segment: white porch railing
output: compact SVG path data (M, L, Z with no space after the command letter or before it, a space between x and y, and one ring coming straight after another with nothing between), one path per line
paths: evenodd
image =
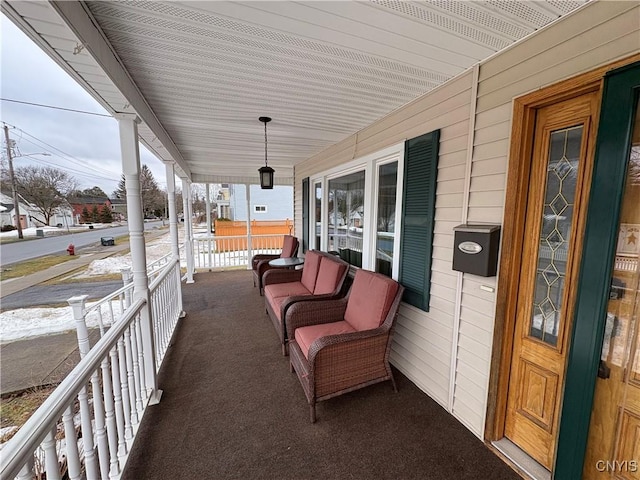
M123 299L125 311L103 335L93 348L88 349L88 336L79 333L82 359L37 411L1 449L0 479L33 479L36 472L46 474L46 479L119 479L134 440L140 421L151 398L153 382L145 377L145 372L158 372L182 310L182 303L179 259L173 259L156 277L149 287L153 342L151 352L143 350L143 310L147 308L146 299L137 299L128 304ZM87 314L121 296L115 293L85 311L83 296L72 303L77 320L84 322ZM128 291L126 286L118 291Z
M194 256L196 268L209 269L242 266L248 266L250 261L248 252L247 239L247 235L241 235L237 236L198 236L194 237ZM271 235L251 235L251 254L278 254L281 252L283 243L283 234L275 234Z
M157 372L159 370L170 343L171 338L180 317L183 311L182 305L180 259L173 259L162 271L149 286L151 307L151 316L153 324L154 340Z

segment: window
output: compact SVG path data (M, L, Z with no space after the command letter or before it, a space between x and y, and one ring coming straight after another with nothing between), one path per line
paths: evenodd
M334 179L329 180L328 187L328 251L339 252L341 258L355 266L362 267L363 239L365 171L359 171L354 173Z
M314 237L315 241L314 246L315 249L321 249L321 242L322 220L322 182L314 182L314 193L315 191L314 200L314 225L315 233Z
M266 213L267 211L267 206L265 205L254 205L254 212L257 213Z
M376 250L375 271L391 277L393 269L394 248L395 240L395 227L398 163L396 160L395 162L384 164L378 166L378 182L376 222Z
M309 248L309 178L307 177L302 180L302 249L302 253L306 252Z
M307 202L310 214L309 233L311 248L334 251L351 264L389 276L400 281L405 287L404 301L424 310L428 310L431 272L439 132L434 131L320 174L312 180L313 189Z

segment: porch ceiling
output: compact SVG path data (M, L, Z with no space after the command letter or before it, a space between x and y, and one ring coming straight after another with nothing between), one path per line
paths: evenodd
M488 0L475 2L438 0L411 2L391 0L312 2L133 1L45 2L2 1L2 10L112 113L137 113L142 120L140 134L144 143L163 160L176 162L179 174L197 182L258 182L257 169L264 164L264 127L257 117L272 116L268 129L270 165L276 170L276 182L292 183L293 166L361 129L508 46L584 4L585 0L513 1Z

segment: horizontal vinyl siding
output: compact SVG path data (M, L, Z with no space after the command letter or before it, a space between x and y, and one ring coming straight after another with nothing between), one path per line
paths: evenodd
M392 363L419 387L446 408L451 408L454 416L479 437L483 437L491 359L496 293L481 291L480 286L496 287L496 278L485 278L464 274L461 293L457 291L458 273L452 270L453 229L466 216L468 222L503 224L507 170L514 98L638 52L640 7L634 2L592 2L585 7L490 59L480 65L467 212L463 212L468 153L468 136L472 71L467 72L320 153L296 166L296 233L301 227L301 183L302 179L436 129L441 129L434 235L430 311L425 312L405 304L401 306L391 356ZM449 392L452 351L455 352L455 379L451 405ZM456 300L460 301L458 336L454 339L456 312Z
M433 249L432 277L430 292L430 307L428 312L403 304L398 318L391 355L391 362L418 386L444 407L448 409L451 355L457 276L451 269L453 237L453 227L459 224L462 216L465 169L467 157L471 87L472 76L469 72L382 119L378 122L296 166L296 188L301 189L302 178L315 175L350 161L437 129L441 130L440 137ZM301 209L296 208L296 228L301 228ZM296 192L296 204L301 201L301 193Z
M639 44L640 8L629 2L596 2L590 5L482 64L480 70L468 212L468 222L504 224L504 206L514 98L637 52ZM453 414L479 437L483 436L488 390L496 298L496 294L479 289L481 285L496 288L496 277L486 278L464 274L459 327L455 389L453 397ZM635 47L630 40L629 35L634 35Z

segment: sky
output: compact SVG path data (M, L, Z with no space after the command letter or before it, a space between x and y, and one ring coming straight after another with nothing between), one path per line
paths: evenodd
M121 176L120 146L117 121L111 117L99 116L28 105L0 100L0 120L10 126L10 139L15 140L21 155L47 153L51 156L38 155L17 157L14 161L14 168L30 164L51 166L65 170L76 178L80 189L98 186L109 195L114 191ZM108 115L106 111L77 83L3 15L0 15L0 98ZM165 165L140 144L140 162L149 166L161 188L166 188ZM5 157L4 131L2 132L2 150Z

